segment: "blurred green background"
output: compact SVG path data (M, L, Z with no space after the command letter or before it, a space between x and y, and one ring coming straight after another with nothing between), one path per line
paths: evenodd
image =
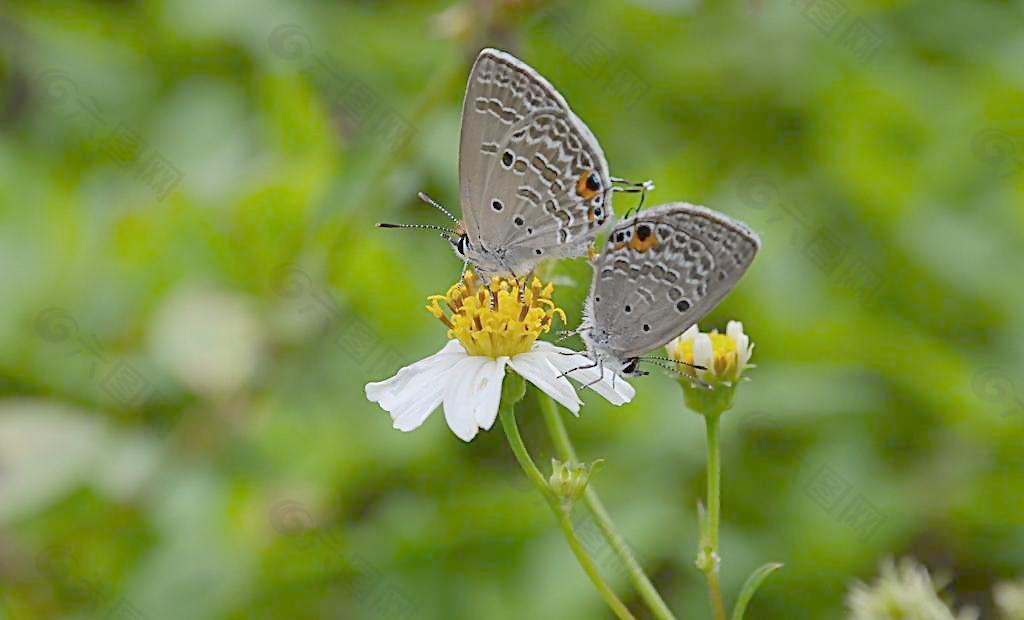
M590 618L609 617L496 428L464 445L437 414L409 435L393 430L387 414L364 399L363 386L441 348L446 333L422 305L457 280L461 264L433 234L374 229L376 220L442 223L414 197L422 189L457 211L457 147L462 94L472 57L486 44L512 51L550 79L600 139L615 175L658 183L647 204L688 199L744 220L761 234L764 249L734 293L700 325L707 330L738 318L756 343L755 368L724 421L723 587L730 602L751 570L766 560L784 561L749 608L750 618L838 618L850 580L873 576L882 557L909 554L951 574L954 596L991 614L991 585L1024 572L1024 46L1024 4L1011 2L801 0L526 2L4 2L0 15L0 618ZM567 423L583 459L609 461L594 482L614 517L679 618L708 618L704 581L693 565L697 539L694 504L704 491L704 430L671 378L656 374L634 382L639 396L620 409L586 393L582 416ZM609 581L640 617L649 617L624 573L581 514L579 526ZM558 266L556 298L575 324L590 276L583 260ZM554 453L529 399L519 411L526 442L542 465ZM618 196L619 214L636 201Z

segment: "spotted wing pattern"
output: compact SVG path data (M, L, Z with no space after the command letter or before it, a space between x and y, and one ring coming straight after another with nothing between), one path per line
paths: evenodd
M638 216L618 223L612 230L601 253L595 262L591 293L592 313L595 329L603 334L603 345L622 359L642 355L664 345L712 310L732 289L748 268L760 246L759 237L743 224L707 208L683 203L671 203L641 212Z
M605 157L594 136L570 109L560 94L537 72L514 57L496 50L482 50L471 72L464 103L460 149L460 190L463 215L471 245L498 256L505 267L531 265L544 257L582 256L601 228L611 221L611 183Z

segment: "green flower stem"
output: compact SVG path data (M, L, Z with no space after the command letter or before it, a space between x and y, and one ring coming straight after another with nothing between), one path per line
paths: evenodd
M511 398L503 398L498 410L502 425L511 447L520 465L528 477L532 480L548 503L555 515L570 547L584 571L617 617L623 620L635 620L635 618L601 576L595 564L584 548L574 530L567 507L550 491L546 480L530 456L519 432L514 411L514 403ZM521 378L510 372L505 380L522 382Z
M713 615L716 620L725 620L727 618L720 587L719 580L718 571L716 570L708 574L709 595L713 606Z
M634 586L658 620L675 620L674 616L645 573L627 544L617 531L608 513L593 486L588 484L584 496L584 502L605 538L627 570ZM535 390L551 437L561 459L574 465L579 462L556 403L545 393Z
M708 578L709 594L714 614L715 620L727 620L719 582L719 562L718 549L720 514L720 449L719 440L720 418L718 414L703 415L706 423L708 464L707 469L707 498L708 504L706 538L702 552L697 562Z

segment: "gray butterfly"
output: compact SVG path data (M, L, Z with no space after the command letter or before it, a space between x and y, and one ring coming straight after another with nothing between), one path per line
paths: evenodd
M683 203L671 203L649 209L630 219L621 221L613 228L593 266L594 272L591 289L584 310L584 319L578 330L587 347L587 354L594 366L607 367L620 374L633 375L648 374L637 369L643 355L666 344L711 311L733 288L749 267L760 246L759 237L744 224L704 207Z
M419 198L445 212L456 224L453 229L429 226L378 224L383 227L423 227L441 230L459 257L476 268L485 278L494 275L526 276L541 259L584 256L598 234L613 222L611 198L614 191L642 192L653 187L652 183L632 183L609 176L607 161L594 135L569 107L557 90L532 68L511 55L494 49L484 49L478 56L470 74L463 106L459 161L460 196L463 218L461 222L424 194Z

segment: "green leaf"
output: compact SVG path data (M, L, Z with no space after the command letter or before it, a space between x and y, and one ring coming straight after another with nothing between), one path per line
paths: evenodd
M732 620L742 620L744 616L747 606L754 594L768 575L784 565L780 563L767 563L755 570L745 582L733 610Z

